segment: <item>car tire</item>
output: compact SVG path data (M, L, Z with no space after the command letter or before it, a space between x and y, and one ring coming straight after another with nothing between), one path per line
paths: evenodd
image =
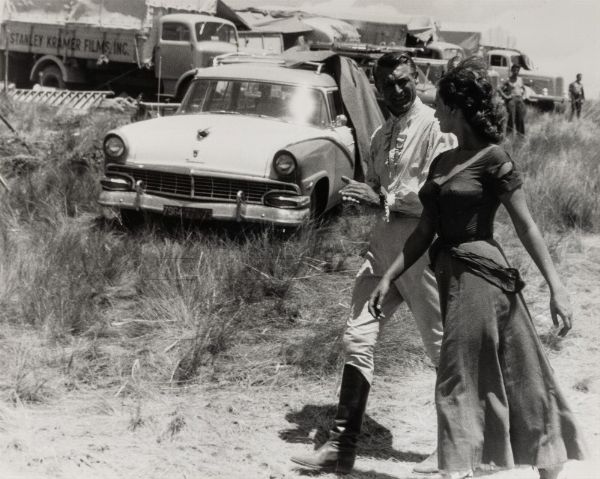
M145 222L145 217L143 213L136 210L124 209L120 211L121 224L124 228L133 230L142 226Z
M59 89L65 89L66 85L59 67L55 65L47 65L40 70L39 75L39 84L43 87L49 87Z

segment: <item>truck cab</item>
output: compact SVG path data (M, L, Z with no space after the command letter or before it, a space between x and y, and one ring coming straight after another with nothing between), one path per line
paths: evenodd
M432 41L424 47L418 48L415 55L415 57L439 60L449 60L456 56L463 58L465 58L465 53L463 48L458 45L446 42L436 41Z
M564 110L566 103L566 97L564 91L564 82L562 77L542 74L534 70L533 65L528 56L517 50L511 49L492 49L487 51L486 56L486 60L489 66L490 70L498 73L500 88L510 75L510 70L513 65L517 65L521 67L520 75L526 88L526 94L525 101L545 111L560 111Z
M180 81L183 74L193 69L211 66L214 58L219 55L238 51L239 40L237 30L234 24L227 20L213 16L198 14L168 14L161 17L159 21L159 36L154 55L155 72L162 82L164 95L181 98L187 87Z

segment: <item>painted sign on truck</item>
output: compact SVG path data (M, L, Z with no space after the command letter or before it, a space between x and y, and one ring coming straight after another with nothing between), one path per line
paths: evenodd
M0 60L3 79L24 88L38 82L42 86L61 88L113 90L117 93L180 98L185 90L187 80L184 76L189 70L210 66L215 56L238 51L239 43L236 22L243 28L244 22L220 0L103 0L100 4L91 0L6 0L1 16L0 47L3 51ZM215 16L219 13L228 16L231 20Z

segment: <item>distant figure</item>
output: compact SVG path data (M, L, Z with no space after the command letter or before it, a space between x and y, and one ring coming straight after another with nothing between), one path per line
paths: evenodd
M525 105L524 100L526 93L522 79L519 75L520 71L520 65L513 65L511 68L511 74L501 87L499 91L505 101L508 115L507 124L507 134L516 132L524 137L525 133Z
M582 78L582 74L578 73L576 76L576 80L569 85L569 97L571 102L571 106L570 121L572 121L575 112L579 120L581 113L582 105L585 99L584 90L583 84L581 82Z

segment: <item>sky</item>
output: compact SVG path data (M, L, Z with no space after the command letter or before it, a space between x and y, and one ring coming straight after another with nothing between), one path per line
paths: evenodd
M528 55L539 72L563 76L566 85L574 80L576 73L582 73L587 98L600 98L600 0L595 0L224 0L235 9L250 6L281 5L301 8L307 5L332 6L341 12L346 8L359 8L375 13L429 15L443 26L445 22L475 24L484 32L490 29L499 27L514 39L516 47Z

